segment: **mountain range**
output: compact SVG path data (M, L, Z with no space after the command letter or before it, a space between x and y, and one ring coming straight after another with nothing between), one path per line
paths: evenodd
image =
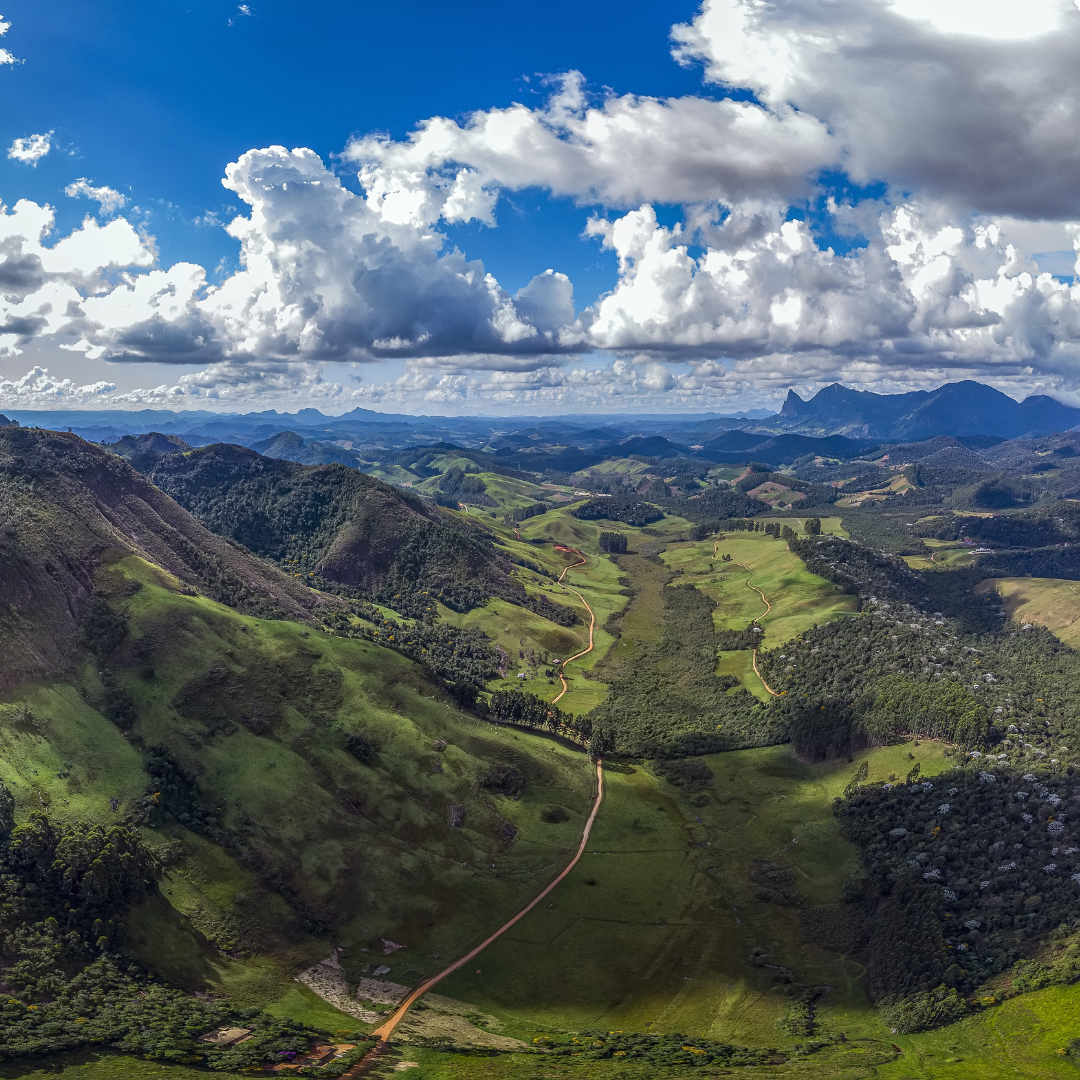
M859 438L919 441L942 435L962 436L987 435L1014 438L1062 432L1080 424L1080 411L1042 394L1018 402L990 386L971 381L943 385L936 390L887 395L849 389L837 383L826 387L806 402L791 390L780 413L768 423L779 431L817 436L842 435Z
M444 442L475 449L520 453L545 446L610 456L610 449L630 439L665 439L678 446L725 453L745 448L715 442L733 430L766 436L794 435L902 442L920 441L938 436L1038 437L1080 426L1080 410L1041 394L1019 402L988 385L963 380L931 390L891 395L850 389L835 383L806 400L791 390L779 413L751 409L737 414L698 413L534 416L415 416L358 409L333 417L310 407L291 414L271 410L240 415L205 412L90 410L14 411L0 421L73 432L90 441L112 444L125 436L154 431L179 438L193 447L225 442L251 447L268 456L284 456L307 463L350 462L349 450L369 448L395 449ZM590 464L577 453L556 467L569 471ZM664 457L642 447L632 452ZM313 440L320 445L313 451L304 447Z

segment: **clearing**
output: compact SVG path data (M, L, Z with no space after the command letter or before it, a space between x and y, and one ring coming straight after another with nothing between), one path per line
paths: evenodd
M980 596L994 591L1000 596L1008 616L1021 624L1028 622L1044 626L1073 649L1080 647L1080 582L1062 579L1021 577L1017 578L994 578L983 581L974 590Z

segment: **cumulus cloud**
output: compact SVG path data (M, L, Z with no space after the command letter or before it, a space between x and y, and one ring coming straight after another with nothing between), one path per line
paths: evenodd
M9 51L5 48L0 48L0 65L13 65L21 62ZM11 27L11 23L5 20L0 15L0 36L4 36Z
M69 332L82 316L81 306L87 299L112 291L109 272L124 269L148 268L153 262L153 253L126 220L118 218L101 227L94 219L87 219L82 226L50 246L45 243L55 221L52 209L23 199L11 210L0 206L0 356L19 352L19 347L36 337L47 337Z
M110 214L124 207L127 200L125 195L107 186L95 187L84 177L76 180L66 186L64 192L68 197L75 198L85 197L98 202L103 213Z
M808 176L832 161L835 153L826 125L781 103L769 110L751 102L690 97L663 99L630 95L610 96L599 105L588 105L580 73L571 72L554 81L554 93L539 110L519 105L472 113L463 124L440 116L425 121L404 142L373 135L351 141L345 157L357 163L369 206L388 222L418 225L475 220L492 224L498 191L540 186L556 194L613 207L631 207L643 202L688 203L771 199L785 203L808 192Z
M50 152L52 131L42 134L34 134L24 138L15 139L7 152L8 158L36 167L37 163Z
M619 286L595 306L586 319L589 343L607 350L647 350L675 357L729 357L743 360L810 353L829 354L834 370L854 361L906 368L917 362L940 368L981 366L986 373L1014 374L1027 365L1073 378L1080 355L1080 284L1067 284L1043 273L991 222L960 227L937 207L914 203L881 207L867 246L844 257L818 247L804 221L777 219L774 229L735 250L709 249L697 259L690 254L680 229L660 227L651 207L643 207L612 222L594 222L592 228L618 253L620 272Z
M223 185L247 207L225 227L239 245L240 270L216 285L193 263L158 267L150 244L120 216L103 226L92 219L50 246L51 210L25 202L0 217L0 354L41 336L94 360L196 363L202 370L140 394L225 399L305 393L311 400L559 405L722 404L751 391L766 395L834 380L900 389L961 377L986 378L1004 386L1080 391L1080 285L1073 283L1080 232L1080 150L1074 134L1080 114L1080 10L1069 0L799 0L706 0L693 22L673 28L675 56L702 66L707 80L735 97L590 96L576 71L551 80L545 102L423 120L409 137L359 136L343 152L363 188L357 196L310 149L252 149L227 168ZM501 194L536 186L594 208L585 237L615 253L619 273L611 290L578 311L572 281L555 267L539 273L514 295L438 231L442 222L496 225ZM401 377L348 388L322 378L325 364L404 361ZM880 184L874 198L825 199L822 172ZM124 195L81 177L65 192L97 200L106 215L123 209ZM665 227L653 208L680 204L683 223ZM837 252L821 235L849 238Z
M51 226L51 210L20 202L21 222L11 222L11 273L29 257L56 262L58 276L47 287L68 289L63 307L40 291L47 285L34 279L12 313L39 312L41 334L65 333L77 339L60 346L99 359L211 364L219 374L230 364L254 378L254 367L294 362L367 361L390 357L458 357L507 356L511 365L535 366L537 359L571 351L582 332L574 323L573 289L565 275L546 271L512 297L477 263L455 249L443 250L443 237L431 230L385 221L365 200L348 191L312 150L275 148L249 152L228 167L224 185L250 207L249 216L236 216L226 229L239 243L241 269L217 286L208 285L203 267L185 263L124 275L110 288L83 285L63 260L81 257L80 272L92 275L107 265L148 268L153 261L150 247L122 217L101 228L92 220L50 249L40 239ZM116 194L82 180L68 188L68 194L87 194L114 209ZM129 249L101 261L110 251L96 236L122 232Z
M858 181L884 180L901 189L914 189L966 209L1031 218L1080 218L1080 192L1075 181L1080 165L1080 146L1074 136L1080 116L1080 11L1072 0L939 0L806 0L797 4L775 0L706 0L693 23L675 27L676 56L685 62L703 62L709 81L749 89L771 110L792 107L826 124L834 135L836 160Z

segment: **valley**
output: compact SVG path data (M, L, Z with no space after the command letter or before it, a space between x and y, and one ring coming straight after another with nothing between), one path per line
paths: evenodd
M1032 833L1020 846L1056 865L1037 897L1019 857L985 882L991 904L967 893L974 868L942 894L934 846L956 844L946 802L899 832L919 873L877 878L882 846L851 818L867 800L918 800L987 783L1041 787L1043 800L1004 814L1001 828L1066 830L1077 742L1074 579L1001 574L997 568L1068 564L1067 522L1021 508L1010 514L906 513L840 503L802 514L701 481L688 494L632 468L610 472L644 486L634 497L477 471L451 452L427 460L423 492L477 477L488 504L444 506L337 465L286 463L234 448L140 450L139 471L72 436L8 432L0 487L11 571L2 576L7 684L0 699L0 777L13 807L0 832L21 845L34 829L114 828L151 868L96 943L72 904L9 884L0 964L18 1028L0 1039L0 1076L34 1076L42 1053L55 1069L96 1077L121 1067L188 1075L256 1068L255 1051L209 1051L157 1011L137 1029L101 1008L78 1020L54 988L60 973L122 961L195 1008L203 994L263 1040L337 1037L364 1053L399 996L475 948L543 891L573 859L595 800L598 759L605 791L580 860L545 898L417 1004L361 1074L430 1077L650 1076L991 1077L1004 1059L1015 1076L1066 1077L1077 987L1074 857ZM874 934L875 919L930 920L900 934L942 941L940 952L898 960ZM30 460L47 461L74 515L26 484ZM331 957L338 992L319 994L296 976ZM950 903L984 912L961 941L948 925ZM69 952L46 959L50 919L71 929ZM943 951L959 948L974 959L950 966Z

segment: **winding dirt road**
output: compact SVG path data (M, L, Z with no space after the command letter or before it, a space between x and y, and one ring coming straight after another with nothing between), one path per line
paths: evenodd
M559 667L558 675L562 684L562 691L552 700L551 704L556 704L569 689L563 673L565 665L590 653L594 647L595 615L591 607L580 592L565 584L563 578L567 570L587 564L587 559L579 550L556 544L554 550L577 554L579 558L579 562L568 564L562 571L558 579L563 586L578 597L590 614L589 641L587 648L565 660Z
M734 563L750 572L750 577L746 583L747 587L758 593L766 606L766 610L762 618L770 613L772 606L762 590L751 583L757 571L744 563ZM772 696L781 696L768 685L758 670L756 659L758 649L754 648L752 652L752 668L765 690ZM714 541L714 558L717 556L718 542Z
M594 823L601 805L604 791L602 760L596 762L597 792L591 812L586 822L578 849L573 858L554 880L519 912L478 946L454 963L413 990L384 1024L370 1034L380 1041L359 1063L343 1074L343 1080L351 1080L366 1073L378 1058L389 1050L389 1039L415 1002L446 977L471 961L493 942L513 926L547 896L567 877L583 855Z

